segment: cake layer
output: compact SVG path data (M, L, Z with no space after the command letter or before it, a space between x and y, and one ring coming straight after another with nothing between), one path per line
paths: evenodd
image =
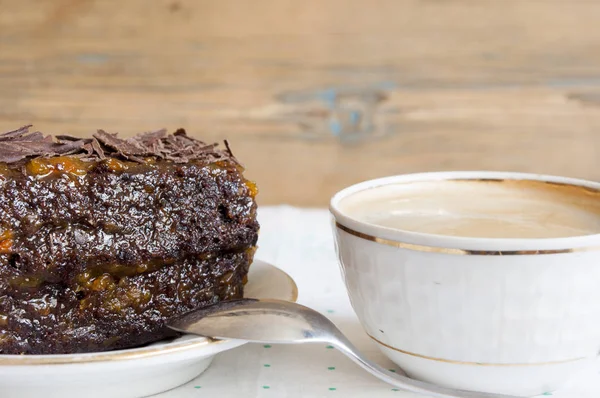
M232 163L201 165L193 163L179 164L163 161L148 165L129 164L120 162L125 170L110 170L106 161L92 162L84 175L74 176L70 173L62 172L41 177L15 172L7 178L0 180L0 232L4 239L0 243L0 266L11 266L18 275L36 278L40 281L54 282L67 281L86 268L124 266L150 266L155 262L167 263L191 255L206 253L240 251L256 244L257 235L256 208L251 185L243 178L239 166Z
M168 318L223 300L241 298L245 279L254 252L250 250L242 253L221 255L209 255L202 259L186 258L152 272L118 278L104 273L93 277L84 273L78 277L80 284L69 286L59 283L21 289L10 294L0 295L0 354L49 354L102 351L142 345L174 334L163 326ZM0 269L0 278L4 278L6 269Z

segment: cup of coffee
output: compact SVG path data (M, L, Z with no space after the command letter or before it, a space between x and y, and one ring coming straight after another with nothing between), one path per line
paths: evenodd
M536 395L557 389L579 370L593 363L600 349L600 183L553 176L498 172L441 172L395 176L364 182L342 190L332 198L330 207L334 220L336 248L351 302L366 332L385 354L412 377L447 387L524 396Z

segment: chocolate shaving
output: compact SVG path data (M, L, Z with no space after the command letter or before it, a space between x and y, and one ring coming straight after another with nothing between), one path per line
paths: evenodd
M91 139L91 143L92 153L96 153L101 160L106 159L106 156L100 144L96 138Z
M114 134L110 134L102 130L98 130L96 134L93 135L99 142L105 146L115 150L122 156L126 158L137 155L144 155L146 154L143 147L138 147L135 143L131 143L127 140L125 140L118 138L116 133Z
M231 149L228 141L226 140L224 140L224 143L227 151L230 157L235 158Z
M167 160L177 163L185 163L196 159L206 164L222 161L230 161L238 163L231 151L229 144L225 141L226 150L217 149L218 144L208 144L187 136L185 129L179 129L173 134L168 134L166 129L143 133L131 138L121 139L115 134L108 133L103 130L99 130L90 138L81 138L68 135L46 136L39 132L30 132L31 124L0 135L0 162L11 164L17 164L29 159L39 157L72 156L91 161L105 159L109 157L124 159L141 163L145 162L145 158L153 158Z
M65 155L77 152L83 146L84 141L80 139L77 141L69 141L55 142L50 135L45 137L41 132L29 132L30 126L25 126L19 129L5 133L0 135L0 162L10 163L14 163L29 157L44 157L61 155Z
M29 128L30 128L34 125L27 125L13 131L7 132L1 135L3 141L4 140L8 140L14 137L21 137L21 136L29 133Z

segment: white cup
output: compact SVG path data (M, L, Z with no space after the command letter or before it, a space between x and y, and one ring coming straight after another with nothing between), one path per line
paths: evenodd
M334 217L336 249L351 302L365 330L385 354L412 377L447 387L524 396L540 394L558 389L578 370L593 363L600 348L600 234L576 237L537 239L501 239L442 236L392 229L362 222L343 212L339 205L341 200L356 192L388 184L443 180L534 180L554 184L583 187L600 200L600 184L576 179L520 173L486 172L439 172L396 176L364 182L342 190L331 199L330 209Z

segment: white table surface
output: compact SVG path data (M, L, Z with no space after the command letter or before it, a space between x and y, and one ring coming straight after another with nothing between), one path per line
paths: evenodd
M394 397L398 398L421 397L415 394L399 391L371 376L335 350L323 345L281 345L265 346L258 344L249 344L218 355L209 369L195 380L174 390L155 396L162 398L205 398L209 397L232 398L273 398L336 397L353 398ZM363 331L351 307L342 281L333 247L329 213L324 209L303 209L281 206L262 208L259 215L261 230L257 257L278 266L293 277L299 288L299 302L325 314L336 323L355 345L375 361L391 369L396 366L383 356ZM564 390L548 394L558 398L600 398L600 368L596 367L575 378Z

